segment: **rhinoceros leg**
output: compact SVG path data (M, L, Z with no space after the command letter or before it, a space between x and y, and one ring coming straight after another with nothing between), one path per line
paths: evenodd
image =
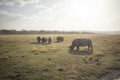
M90 50L90 45L88 43L88 50Z

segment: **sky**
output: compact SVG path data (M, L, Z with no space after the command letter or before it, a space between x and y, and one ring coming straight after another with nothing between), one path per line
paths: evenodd
M120 0L0 0L0 29L14 29L19 30L23 29L28 30L53 30L72 31L79 31L83 30L92 31L120 31Z

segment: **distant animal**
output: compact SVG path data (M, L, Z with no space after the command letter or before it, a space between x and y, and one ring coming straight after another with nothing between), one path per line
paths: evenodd
M80 46L88 46L88 50L92 49L90 50L93 51L92 41L89 39L76 39L72 41L72 43L69 48L72 50L74 50L75 46L77 48L76 51L78 51Z
M64 37L59 36L57 37L56 38L57 42L61 42L64 41Z
M48 39L48 43L49 45L52 41L51 37L49 37Z
M42 40L42 44L47 43L47 38L43 37Z
M41 39L42 41L41 37L38 36L37 38L37 42L40 43L41 43Z

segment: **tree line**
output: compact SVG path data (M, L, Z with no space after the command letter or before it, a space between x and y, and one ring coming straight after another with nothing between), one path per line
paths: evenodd
M93 32L87 32L83 31L85 32L72 31L54 31L40 30L24 30L24 29L19 31L15 30L11 30L4 29L0 30L0 35L4 35L15 34L23 34L21 35L28 34L78 34L82 33L82 34L86 33L89 34Z

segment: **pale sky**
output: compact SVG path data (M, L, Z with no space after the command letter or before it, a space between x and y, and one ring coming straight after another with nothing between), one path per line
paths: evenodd
M23 29L30 30L56 30L75 31L87 30L90 31L120 31L120 0L0 0L0 29L14 29L19 30Z

